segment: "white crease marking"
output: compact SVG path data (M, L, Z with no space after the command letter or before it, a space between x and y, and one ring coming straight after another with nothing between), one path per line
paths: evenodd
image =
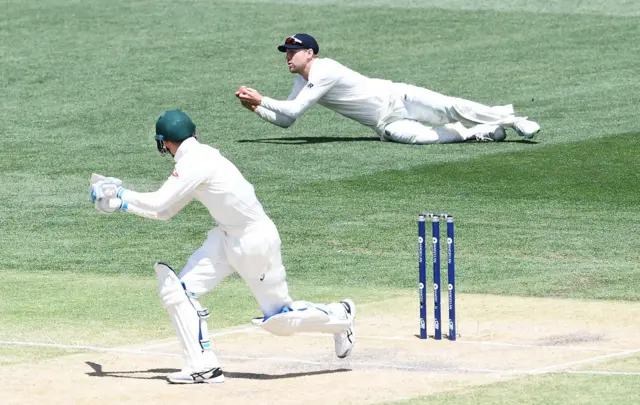
M369 369L373 367L390 369L429 372L451 372L484 373L512 375L563 374L561 373L576 374L607 375L640 375L640 372L623 372L592 370L555 370L608 359L640 353L640 349L633 349L566 363L557 364L541 368L528 370L520 370L514 369L510 370L454 367L434 367L402 365L398 365L387 363L348 361L335 363L312 361L294 358L278 357L224 356L218 356L223 359L235 360L264 361L307 364L322 366L337 366L341 368L348 368L355 366ZM44 347L73 350L82 350L152 356L173 357L181 357L181 355L174 353L147 351L139 349L114 348L84 345L73 345L49 343L6 341L0 341L0 346L21 346ZM242 330L225 331L224 334L240 333Z
M450 343L455 344L483 345L520 348L532 348L555 349L582 351L590 351L617 352L634 350L636 349L613 348L585 346L542 345L532 344L525 344L505 342L495 341L471 341L457 340ZM413 341L418 342L419 338L404 336L380 336L362 335L358 334L358 339L392 341ZM245 329L247 333L270 335L269 333L257 327ZM299 333L296 335L305 336L321 337L326 335L319 333ZM449 343L449 341L443 337L442 342ZM428 342L435 341L431 337Z

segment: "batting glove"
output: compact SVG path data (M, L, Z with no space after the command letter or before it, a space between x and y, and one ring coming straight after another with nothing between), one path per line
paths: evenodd
M90 189L91 199L93 203L97 200L112 198L120 198L125 189L122 186L122 181L116 178L108 177L92 185Z
M127 203L118 198L105 198L101 199L97 199L94 204L96 209L100 212L107 213L113 213L120 210L125 211L129 208Z

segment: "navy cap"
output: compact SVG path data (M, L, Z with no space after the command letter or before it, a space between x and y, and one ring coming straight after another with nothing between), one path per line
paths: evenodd
M278 50L281 52L285 52L289 49L312 49L314 54L318 54L319 50L319 47L316 40L310 35L302 33L300 33L287 37L283 45L278 46Z

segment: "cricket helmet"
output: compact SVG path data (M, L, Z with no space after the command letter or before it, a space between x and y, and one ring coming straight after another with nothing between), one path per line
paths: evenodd
M180 110L167 110L157 120L155 125L156 129L155 139L157 144L158 150L163 154L167 153L165 141L179 143L195 135L196 130L196 126L187 114Z

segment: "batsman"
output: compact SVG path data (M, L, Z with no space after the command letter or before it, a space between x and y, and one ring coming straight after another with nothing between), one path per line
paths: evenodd
M196 139L196 126L187 114L179 110L165 111L157 120L155 140L159 151L162 155L170 154L175 162L175 168L162 186L155 192L137 192L125 188L120 179L94 175L90 189L92 201L99 211L110 213L121 211L156 220L169 220L194 199L203 203L217 225L208 232L206 240L192 255L178 274L167 264L160 262L155 263L159 297L173 324L184 353L185 367L180 371L167 375L168 382L180 384L207 383L220 383L225 380L221 365L211 346L207 328L208 310L199 303L198 297L212 290L226 277L237 271L250 288L264 316L253 320L255 324L276 335L286 336L301 332L319 332L333 335L336 355L341 359L349 355L355 343L354 324L356 309L352 300L346 299L340 303L316 304L304 301L294 301L289 294L285 270L281 257L281 240L276 226L266 214L251 185L232 162L223 156L217 149L201 143Z

